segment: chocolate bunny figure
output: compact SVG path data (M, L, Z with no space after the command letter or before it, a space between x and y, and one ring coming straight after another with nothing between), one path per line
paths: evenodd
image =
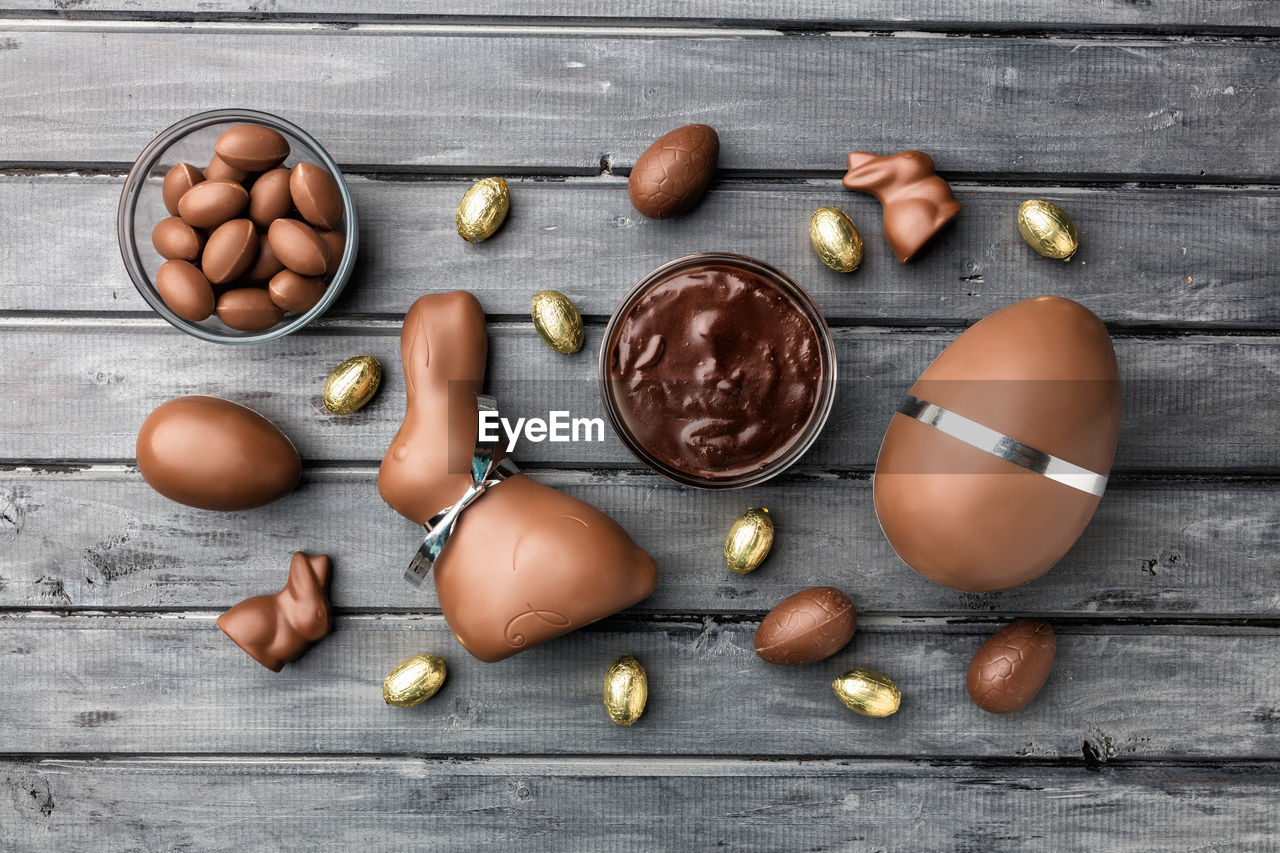
M587 504L517 473L489 488L461 513L450 537L432 569L442 613L461 644L481 661L496 662L640 602L655 590L657 577L654 562L613 519ZM477 443L479 393L487 359L487 335L483 311L473 294L459 291L421 296L410 309L402 326L401 351L407 395L407 413L381 464L377 487L386 504L420 525L459 499L470 484L469 468Z
M854 152L849 155L849 169L842 181L844 188L873 194L882 203L884 232L891 249L902 264L907 263L931 237L963 208L955 199L948 184L935 174L935 166L930 156L922 151L907 150L887 157L865 152Z
M326 555L309 556L301 551L293 553L286 585L280 592L249 598L232 607L217 619L218 627L248 654L273 672L279 672L285 663L297 659L315 642L327 635L332 627L332 616L328 596L330 561Z

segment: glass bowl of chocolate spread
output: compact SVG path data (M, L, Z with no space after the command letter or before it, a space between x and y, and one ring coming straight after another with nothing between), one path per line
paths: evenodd
M681 484L705 489L738 488L761 483L789 467L813 445L831 410L836 380L836 360L829 327L807 293L784 273L763 262L738 254L706 253L676 259L652 271L627 294L606 327L599 360L599 379L604 405L614 429L628 449L653 470Z

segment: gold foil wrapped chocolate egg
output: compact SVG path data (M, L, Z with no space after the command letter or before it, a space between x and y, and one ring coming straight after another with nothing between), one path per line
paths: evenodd
M1067 260L1077 251L1079 243L1076 227L1067 213L1055 204L1041 200L1027 200L1020 207L1017 221L1020 234L1033 249L1043 256L1056 259Z
M562 293L552 290L543 290L533 296L531 309L533 322L540 337L554 350L563 354L571 354L577 352L583 345L585 337L583 320L579 312L570 299Z
M456 215L456 226L459 235L469 242L478 243L493 235L502 225L509 211L510 199L508 186L502 178L490 177L481 180L472 185L464 195L458 207Z
M887 717L897 712L900 705L900 691L893 681L881 673L867 669L854 669L839 676L831 684L836 695L846 707L862 715L870 717Z
M379 362L371 355L357 355L345 360L332 371L326 381L322 395L324 404L333 413L342 415L354 413L368 403L379 389L381 380L381 368Z
M859 266L863 252L862 240L858 231L848 216L837 207L822 207L813 213L809 226L809 233L812 246L825 265L839 272L851 272Z
M618 725L630 726L636 722L643 713L647 700L647 675L645 669L632 655L626 654L613 661L606 674L603 689L603 699L605 708L611 720Z
M389 674L384 682L382 694L387 704L399 707L410 707L421 703L435 695L444 683L446 676L446 662L436 655L422 654L404 660Z
M755 570L766 558L772 546L774 537L774 527L768 508L750 508L733 522L725 539L723 552L727 568L738 574L746 574Z

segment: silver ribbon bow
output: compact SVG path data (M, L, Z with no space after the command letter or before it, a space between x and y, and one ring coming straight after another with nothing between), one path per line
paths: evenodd
M455 524L462 512L489 488L520 472L518 466L508 457L495 464L493 457L495 441L481 441L477 428L477 440L470 468L471 483L455 503L437 513L423 527L428 531L405 573L405 579L415 586L420 586L441 554L451 535ZM477 395L478 412L497 411L496 400L487 395Z

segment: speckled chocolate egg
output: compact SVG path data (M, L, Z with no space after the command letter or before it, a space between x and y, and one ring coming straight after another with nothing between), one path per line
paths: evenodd
M1102 322L1084 306L1063 298L1046 296L1022 301L993 313L960 335L933 361L909 390L885 433L873 480L874 506L882 528L893 549L912 569L942 585L966 591L1002 590L1026 583L1050 569L1080 536L1100 501L1116 448L1121 416L1119 372L1110 338Z
M973 658L968 669L966 683L970 697L979 708L994 714L1007 714L1021 709L1034 699L1048 679L1056 652L1056 638L1051 626L1040 620L1024 619L1002 628L982 645Z
M708 188L718 163L719 139L715 129L703 124L689 124L671 131L652 143L638 159L632 169L628 182L629 195L633 205L641 214L653 219L664 219L683 213L696 204Z
M275 501L293 489L301 476L300 458L292 443L275 425L251 409L218 397L198 395L177 398L160 405L145 419L139 431L136 447L137 466L145 481L160 494L179 503L203 509L226 511L246 510Z
M755 634L754 647L757 654L768 663L787 665L803 665L826 659L841 650L851 639L856 627L856 614L852 600L839 590L827 585L805 589L785 599L769 612Z

